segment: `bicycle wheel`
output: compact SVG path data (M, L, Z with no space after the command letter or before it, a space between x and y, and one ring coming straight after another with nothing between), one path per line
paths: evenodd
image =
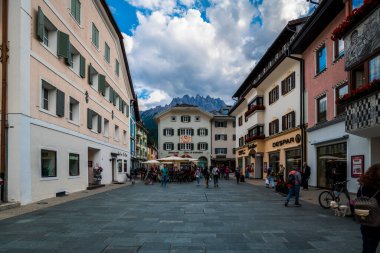
M320 193L319 198L319 203L321 207L325 209L329 209L330 208L330 204L334 199L332 194L330 194L332 193L328 191L324 191Z

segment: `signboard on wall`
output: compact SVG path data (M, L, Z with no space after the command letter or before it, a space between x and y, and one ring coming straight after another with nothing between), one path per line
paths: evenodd
M187 144L187 143L191 143L192 141L192 136L186 135L182 135L184 136L180 136L180 143Z
M357 155L355 156L351 156L351 177L356 178L361 176L364 172L364 155Z

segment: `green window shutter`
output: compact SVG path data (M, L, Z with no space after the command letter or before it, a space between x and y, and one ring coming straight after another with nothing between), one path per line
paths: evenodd
M92 69L93 69L91 64L89 64L88 69L88 82L91 86L93 81L92 74Z
M128 104L126 104L126 116L129 117L129 111L130 109Z
M44 33L44 29L45 25L44 26L45 17L42 11L41 7L38 7L37 20L37 36L38 40L42 42L43 40Z
M98 118L98 133L101 133L102 131L102 118L99 114L97 118Z
M92 110L88 108L87 111L87 127L88 129L92 129L92 120L93 112Z
M200 150L200 143L197 144L197 149Z
M116 106L118 94L114 91L113 96L113 105Z
M110 103L114 103L113 102L114 95L113 94L114 92L112 87L110 87L109 98Z
M101 93L104 97L105 93L105 76L100 74L99 73L98 80L98 89L99 93Z
M80 56L80 76L83 78L85 78L85 59L81 54Z
M208 150L208 143L206 143L205 148L205 150Z
M207 137L208 133L208 129L205 129L205 134Z
M119 102L119 110L122 111L123 109L122 110L123 106L123 101L120 97Z
M77 5L76 6L76 19L78 22L79 24L81 21L80 17L81 7L81 2L80 4L79 0L76 0Z
M72 51L72 47L71 43L69 43L68 56L69 57L65 58L65 61L66 65L73 67L73 58Z
M58 38L57 43L58 41L57 50L57 55L60 57L66 58L66 60L69 56L69 50L70 44L69 39L69 35L61 31L58 31Z
M65 97L65 93L57 89L56 96L56 115L60 117L63 117L64 115Z
M124 115L124 107L125 103L122 99L122 103L121 107L122 105L121 110Z
M94 45L98 48L99 48L99 32L94 23L92 23L92 41Z
M115 69L115 73L116 71L117 76L119 76L119 62L120 61L116 60Z

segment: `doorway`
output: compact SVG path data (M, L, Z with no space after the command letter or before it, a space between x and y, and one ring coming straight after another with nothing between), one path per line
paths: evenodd
M94 168L97 166L101 166L99 163L100 159L99 158L100 154L99 149L91 148L89 146L88 151L88 186L96 184L94 177Z

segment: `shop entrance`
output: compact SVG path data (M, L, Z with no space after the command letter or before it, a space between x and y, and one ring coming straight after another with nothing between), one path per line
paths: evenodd
M263 177L263 158L262 154L256 154L255 158L254 173L253 178L258 179L264 178Z
M301 168L301 149L296 149L292 150L286 151L286 159L285 170L284 175L288 175L289 172L293 170L296 170Z
M96 182L94 172L94 168L101 167L101 166L99 163L100 150L99 149L91 148L89 146L88 151L88 186L96 184Z
M206 168L208 163L208 161L206 157L202 157L198 158L198 167L202 168Z
M339 181L343 181L347 179L347 143L339 143L330 145L318 147L317 150L317 186L323 188L330 188L334 183Z
M280 157L280 153L278 152L274 152L276 153L269 153L269 168L271 168L274 173L277 174L279 170Z

